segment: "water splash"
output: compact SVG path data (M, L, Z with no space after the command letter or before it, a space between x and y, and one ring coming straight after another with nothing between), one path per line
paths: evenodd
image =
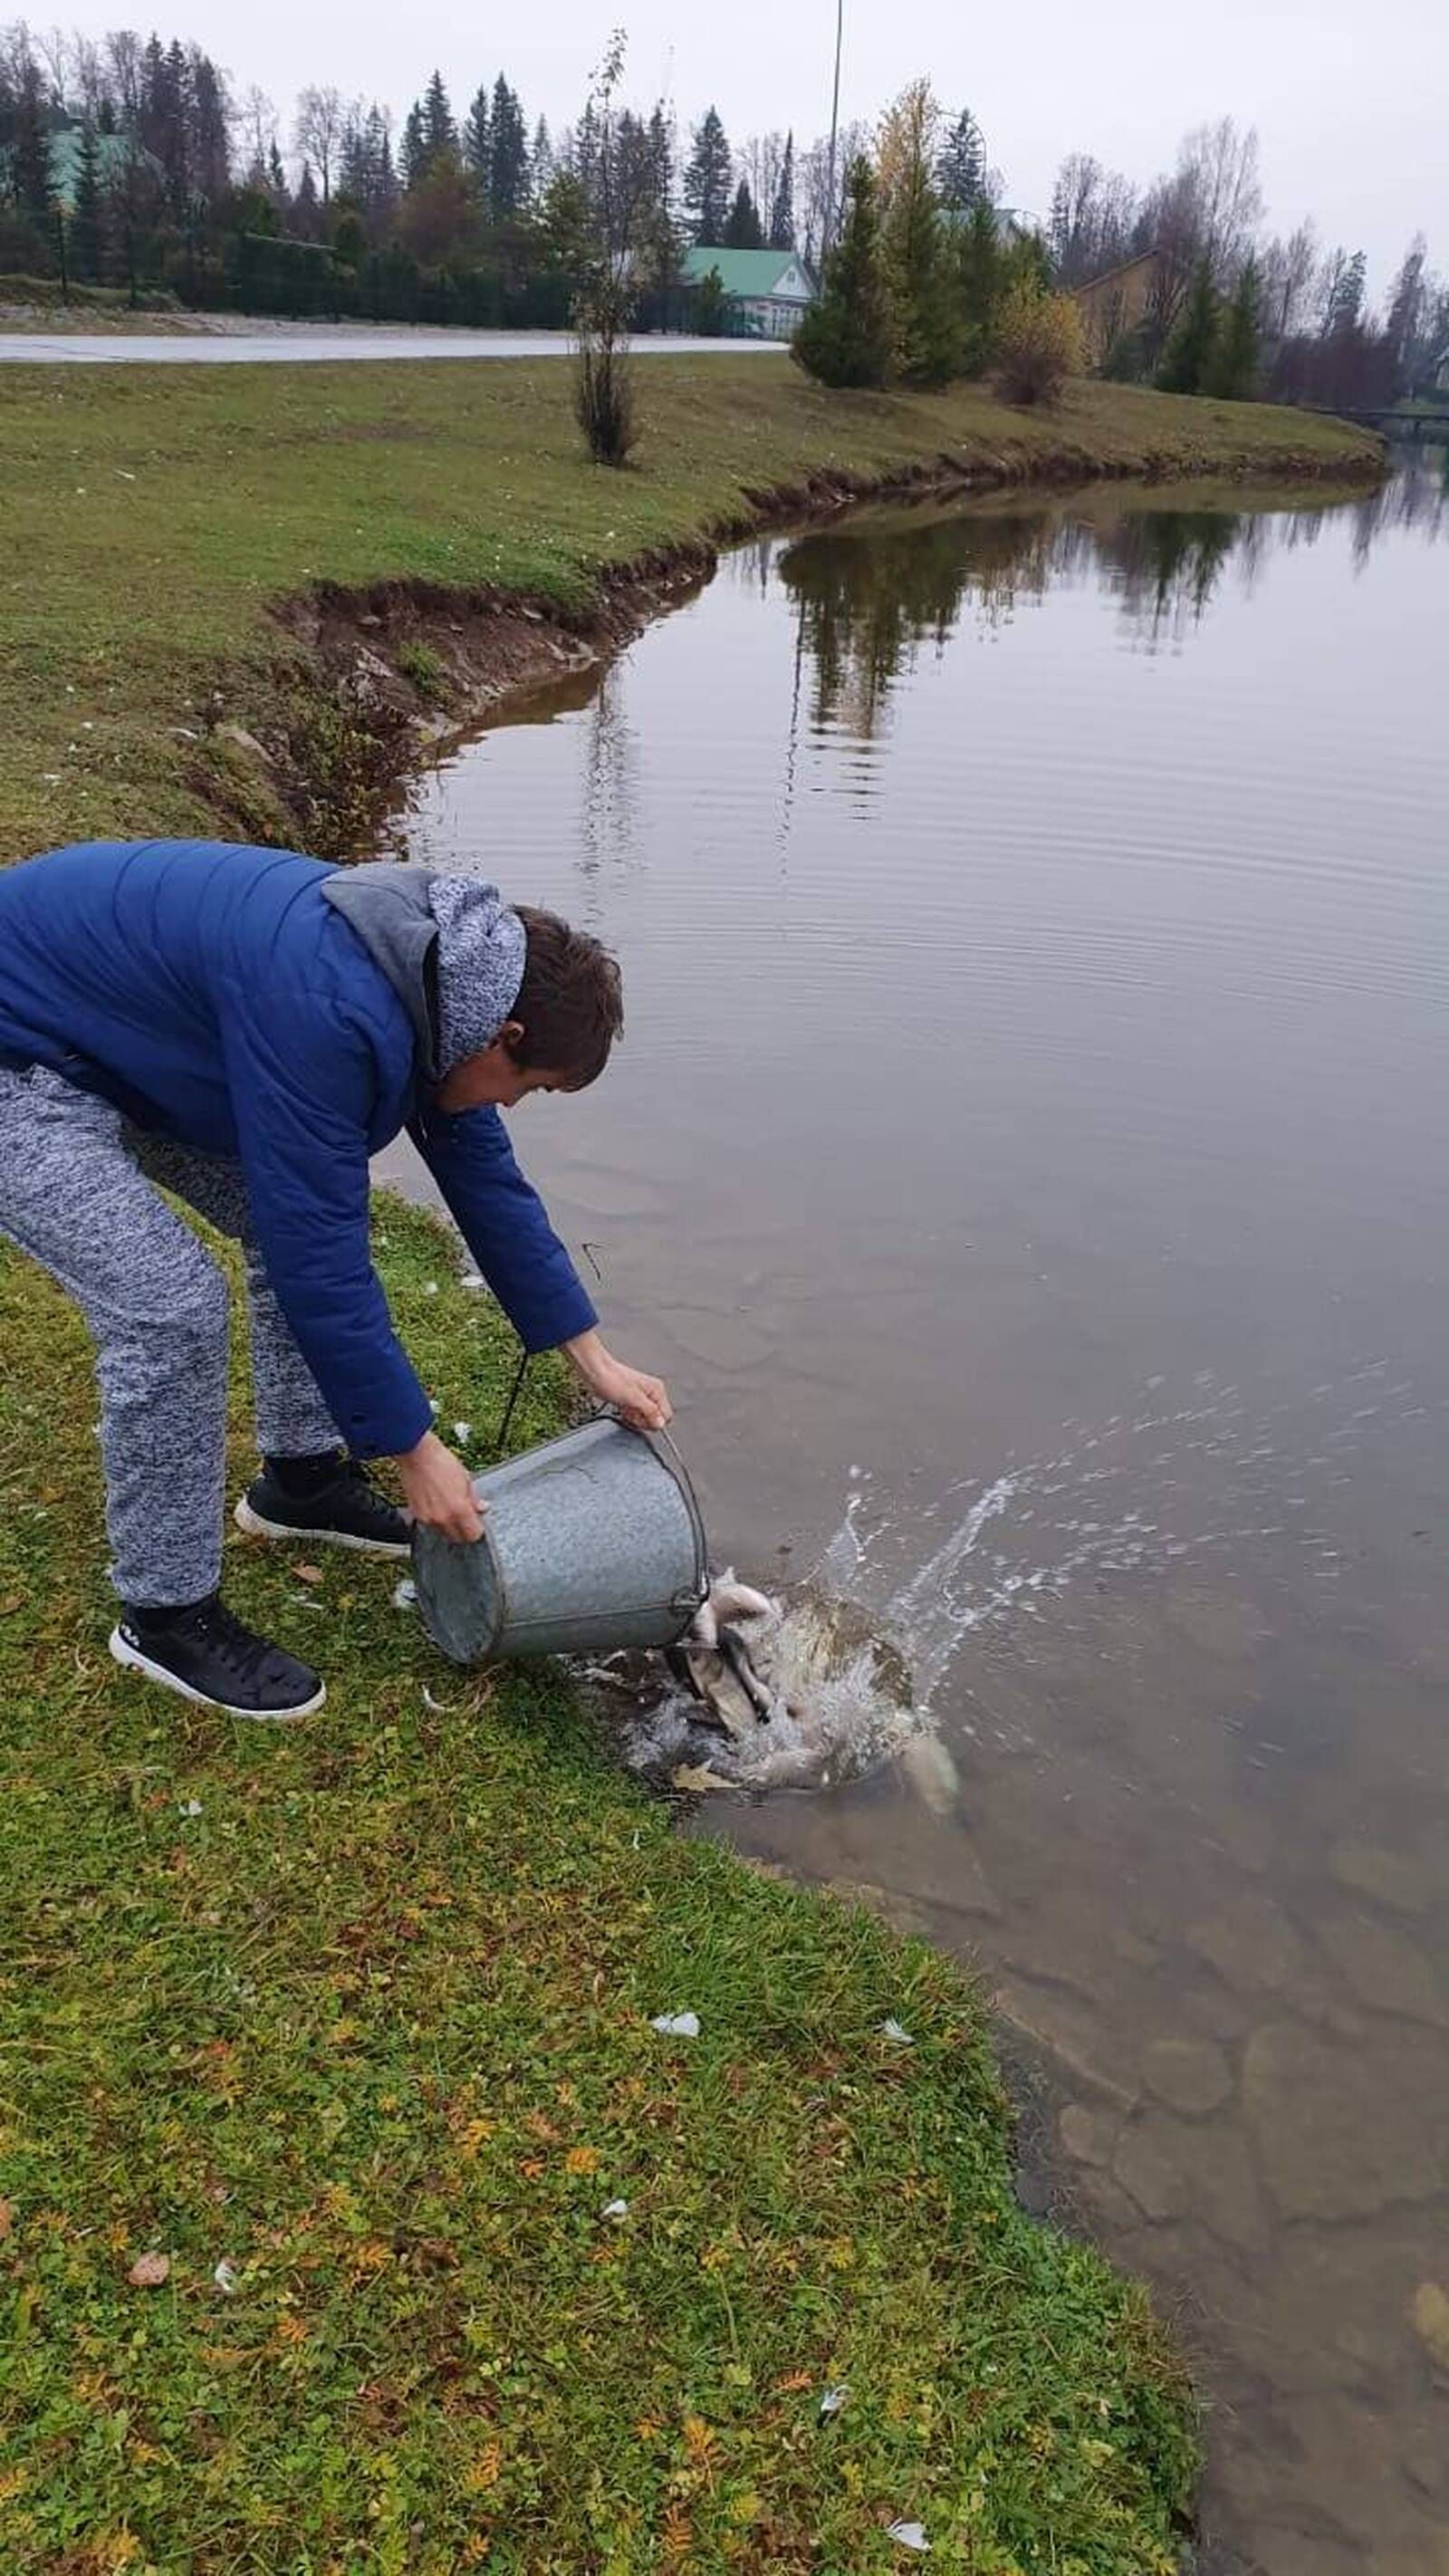
M1255 1415L1241 1389L1201 1371L1176 1401L1160 1376L1147 1381L1136 1404L1098 1424L1066 1423L1051 1454L1005 1465L991 1479L912 1510L878 1497L870 1472L853 1467L841 1520L809 1579L757 1635L757 1662L780 1710L766 1727L747 1720L728 1736L703 1726L698 1705L676 1689L660 1700L657 1671L596 1675L615 1692L634 1692L622 1731L623 1757L636 1770L667 1781L680 1766L710 1771L714 1784L752 1791L830 1787L896 1760L938 1812L955 1803L955 1769L937 1711L943 1684L967 1640L1009 1620L1035 1620L1083 1580L1099 1588L1273 1541L1314 1581L1337 1581L1344 1559L1315 1507L1324 1489L1348 1481L1346 1462L1371 1429L1422 1416L1412 1385L1375 1360ZM936 1534L947 1511L954 1514L944 1541Z

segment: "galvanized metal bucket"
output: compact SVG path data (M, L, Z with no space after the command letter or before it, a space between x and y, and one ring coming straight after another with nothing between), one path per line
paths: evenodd
M667 1646L683 1635L709 1588L705 1534L688 1474L672 1443L603 1417L474 1478L474 1490L486 1508L482 1541L461 1547L422 1527L413 1533L414 1576L420 1613L430 1638L455 1662L474 1664L521 1657Z

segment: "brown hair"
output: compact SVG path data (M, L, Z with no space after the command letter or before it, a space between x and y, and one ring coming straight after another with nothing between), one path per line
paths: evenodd
M622 982L618 963L596 938L575 930L553 913L517 904L514 908L526 932L527 952L523 979L509 1018L518 1020L522 1033L512 1052L520 1070L558 1072L570 1090L582 1090L600 1075L623 1028Z

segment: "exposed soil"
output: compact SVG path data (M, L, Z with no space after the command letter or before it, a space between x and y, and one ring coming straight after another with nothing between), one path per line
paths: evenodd
M720 549L768 527L826 521L858 501L974 493L1028 484L1051 488L1104 479L1152 480L1159 467L1150 455L1107 468L1070 443L1024 470L1019 460L941 453L905 470L874 477L840 469L745 495L746 507L717 520L708 538L659 550L602 572L591 604L575 612L551 598L409 578L354 589L322 583L273 607L280 647L243 712L223 676L215 687L192 781L227 830L300 845L321 856L348 857L374 845L401 784L421 760L481 725L504 704L593 672L659 615L694 596L715 569ZM1255 482L1276 477L1348 484L1376 477L1378 461L1324 460L1286 446L1283 453L1244 460ZM1183 460L1176 454L1162 466L1180 480ZM1223 463L1214 459L1210 477L1223 481Z

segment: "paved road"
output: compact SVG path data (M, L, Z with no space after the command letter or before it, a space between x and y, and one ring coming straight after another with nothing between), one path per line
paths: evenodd
M321 324L303 330L182 334L0 334L0 363L137 364L223 364L450 359L516 359L566 355L571 342L565 333L450 330L396 330ZM781 352L781 344L758 341L643 336L633 344L634 353L642 357L734 355L745 352Z

